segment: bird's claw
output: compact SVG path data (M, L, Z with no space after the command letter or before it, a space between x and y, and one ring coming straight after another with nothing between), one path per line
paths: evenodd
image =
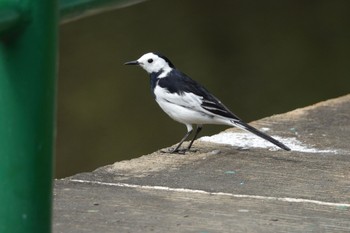
M187 150L188 149L177 149L172 148L168 149L159 151L163 153L178 154L185 154Z
M178 154L182 154L183 155L187 153L185 152L196 152L199 150L190 150L186 148L187 149L181 149L172 148L165 150L161 150L162 153Z

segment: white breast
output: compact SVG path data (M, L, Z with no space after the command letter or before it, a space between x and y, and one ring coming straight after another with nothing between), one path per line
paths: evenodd
M155 86L154 93L156 97L156 101L163 110L166 113L174 120L184 124L224 124L227 122L218 118L213 114L207 111L201 107L202 97L196 95L192 93L185 93L181 94L173 93L168 92L167 89L157 86Z

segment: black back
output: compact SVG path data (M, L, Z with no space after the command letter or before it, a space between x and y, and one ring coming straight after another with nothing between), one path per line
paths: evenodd
M202 102L201 106L208 111L221 116L236 119L240 119L235 115L214 96L205 88L182 72L174 68L167 76L163 78L157 79L158 74L154 73L153 76L151 73L151 87L153 92L155 86L157 81L160 87L165 88L171 93L175 93L182 96L185 92L194 94L198 96L202 97Z

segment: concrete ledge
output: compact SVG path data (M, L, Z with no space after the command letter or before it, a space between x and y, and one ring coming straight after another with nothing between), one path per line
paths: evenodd
M93 172L79 174L55 182L54 225L54 232L350 232L350 95L349 95L283 114L266 118L252 123L256 127L269 129L268 133L279 137L291 143L292 152L277 150L270 146L238 145L215 144L198 139L193 146L199 151L182 155L164 154L159 151L133 160L120 162L100 168ZM224 133L236 134L242 132L236 129L229 129Z

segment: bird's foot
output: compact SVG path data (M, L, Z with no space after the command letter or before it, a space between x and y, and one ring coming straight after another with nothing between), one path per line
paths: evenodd
M159 151L163 153L178 154L185 154L187 150L188 149L179 149L173 148L169 148L167 149Z
M190 150L186 148L187 149L168 148L170 149L163 150L159 151L163 153L178 154L186 154L186 152L190 152L194 153L198 151L199 150L194 149Z

